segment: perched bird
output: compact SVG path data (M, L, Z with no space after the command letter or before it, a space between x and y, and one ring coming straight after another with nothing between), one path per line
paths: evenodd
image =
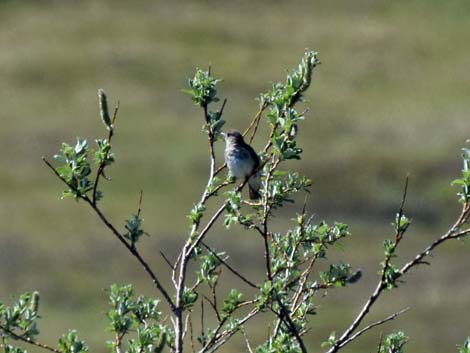
M225 160L229 170L232 175L239 179L243 178L248 180L250 199L255 200L260 198L259 190L261 185L261 172L258 170L260 166L260 160L257 154L250 145L245 142L241 133L236 130L230 130L224 134L226 147L225 148Z

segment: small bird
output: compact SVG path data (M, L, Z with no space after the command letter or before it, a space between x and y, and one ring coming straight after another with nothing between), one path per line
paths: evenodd
M255 200L260 198L259 190L261 185L261 172L258 170L260 166L260 161L259 157L252 147L244 141L243 136L238 130L230 130L224 134L226 146L225 149L225 160L231 174L237 178L242 179L240 178L248 179L249 191L250 199Z

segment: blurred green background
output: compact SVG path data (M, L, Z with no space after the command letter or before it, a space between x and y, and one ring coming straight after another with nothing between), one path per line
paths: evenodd
M143 188L145 228L152 236L143 245L146 258L167 281L167 269L158 254L160 248L173 258L187 233L186 214L202 191L208 173L207 139L201 134L202 114L181 91L196 67L212 66L214 74L223 78L219 95L229 99L225 112L228 128L244 129L257 111L256 97L275 81L284 79L286 69L296 66L305 48L318 50L322 64L316 70L307 105L310 110L298 136L305 151L301 163L293 165L315 181L308 206L318 220L349 222L353 234L342 249L333 249L331 260L340 258L365 271L363 281L346 289L331 291L319 301L319 316L313 317L307 345L316 353L331 331L343 332L377 282L383 240L394 232L390 226L400 201L405 175L411 173L407 213L414 221L396 261L402 263L447 229L460 209L455 197L457 190L449 185L461 169L459 150L470 136L470 72L468 68L470 53L470 2L462 0L373 1L173 1L0 1L0 147L0 299L5 302L24 291L38 289L42 295L42 340L53 344L68 327L78 329L80 336L88 341L93 352L105 352L107 296L104 290L113 282L134 283L138 291L155 294L144 273L112 237L89 209L70 200L58 201L62 185L41 162L42 154L51 158L63 141L74 142L76 135L92 140L105 132L98 116L97 88L105 88L111 101L121 100L114 146L118 161L108 172L114 180L104 186L105 198L101 207L119 227L137 207L139 189ZM413 309L395 321L360 338L343 352L375 352L380 333L402 327L410 337L408 352L454 352L470 332L470 287L468 245L456 241L436 250L431 267L420 267L405 278L409 282L381 299L369 318L375 320L409 305ZM249 261L260 255L260 239L237 228L225 231L219 226L207 241L227 249L232 261L254 277L262 272L262 263ZM251 326L254 346L266 336L267 321ZM294 205L275 218L282 229L300 205ZM245 352L243 341L235 339L222 352ZM253 144L260 150L264 140L261 134ZM221 162L223 146L219 144L216 155Z

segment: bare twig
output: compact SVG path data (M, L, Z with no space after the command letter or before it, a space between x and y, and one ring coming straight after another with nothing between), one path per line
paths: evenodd
M204 300L201 300L201 314L200 318L201 328L201 336L204 336L205 331L204 318Z
M212 189L213 190L209 193L209 197L216 195L219 190L228 185L232 184L234 183L229 181L225 181L223 182Z
M423 258L431 254L432 251L438 246L447 240L452 239L456 239L470 234L470 229L466 229L461 231L458 230L468 221L469 213L469 207L468 203L465 203L457 220L449 229L449 230L421 252L416 255L415 258L404 265L399 272L399 276L396 280L404 275L412 268L423 263ZM386 257L383 267L381 278L374 291L366 302L361 310L349 327L344 332L341 336L327 352L328 353L335 353L340 349L342 344L349 339L368 313L373 305L387 286L385 276L387 268L391 258L391 255ZM403 214L403 206L405 201L408 182L406 180L402 202L400 208L399 216L397 223L401 222L400 221ZM397 234L395 238L395 247L399 243L402 238L403 234ZM399 232L404 233L404 230L399 230L399 224L397 226L397 233Z
M468 236L470 233L470 229L466 229L459 232L456 230L459 228L454 226L449 231L436 240L422 251L415 256L415 258L410 261L403 266L400 271L402 275L408 272L412 268L420 264L429 264L429 262L421 260L431 254L434 249L445 241L451 239L457 239L461 237Z
M190 340L192 352L195 353L194 339L193 336L193 328L191 318L188 314L189 321L190 335Z
M300 304L299 302L301 295L304 291L306 282L313 267L320 253L318 251L311 259L307 267L304 271L300 276L300 283L295 294L294 294L292 307L294 308L292 313L294 313L300 308Z
M335 342L333 346L329 349L327 353L334 353L338 351L343 343L348 340L361 323L383 291L387 286L386 274L393 254L386 255L381 273L381 277L374 291L366 302L361 310L349 327L344 332ZM406 199L408 184L408 177L406 177L405 185L402 199L399 210L396 228L395 245L394 243L395 249L401 240L404 232L406 229L402 230L400 227L400 223Z
M217 258L218 261L224 265L227 269L244 282L253 288L259 288L252 281L248 280L246 276L243 275L238 271L230 265L222 258L210 247L208 245L201 241L201 245L206 248L206 250L210 252L213 256Z
M238 331L238 327L240 327L252 318L258 314L260 309L254 307L246 316L241 319L237 321L238 325L237 328L227 329L222 332L213 340L213 344L211 345L205 344L207 345L200 350L199 349L199 353L205 353L203 352L211 353L215 352L218 348L224 344L231 337Z
M222 115L227 102L227 98L226 100L225 98L222 104L220 109L219 110L219 114Z
M30 338L27 338L17 334L5 327L1 325L0 326L0 330L4 331L6 333L11 336L15 339L46 350L56 353L62 353L62 351L58 349L52 347L46 344L41 343L34 341Z
M220 315L216 306L215 303L211 302L213 301L205 295L203 295L203 297L210 305L217 317L218 322L221 322Z
M106 226L114 235L129 251L138 261L152 280L154 284L161 293L167 302L173 312L175 312L176 308L174 303L170 296L148 264L142 257L136 248L127 242L124 237L105 216L97 205L86 195L79 195L85 202L89 204L101 220ZM52 170L55 175L67 185L70 189L74 190L74 187L71 185L63 178L60 175L50 163L43 156L44 163Z
M168 265L170 268L170 269L174 270L174 268L171 262L170 261L162 251L160 250L159 252L162 257Z
M190 314L188 313L185 320L183 335L182 335L184 340L184 337L185 339L188 329L188 324L190 316Z
M244 337L248 352L251 353L253 353L253 351L251 347L250 343L245 330L243 327L242 330L241 328Z
M409 180L409 175L407 175L405 180L405 184L402 199L399 210L397 219L396 220L396 236L395 243L398 244L398 243L401 239L406 229L401 229L400 223L403 216L405 202L406 200L408 186Z
M252 121L246 130L244 131L243 136L245 137L253 126L254 126L254 128L250 138L248 144L251 144L257 132L257 131L261 117L263 113L266 109L268 106L267 102L264 102L260 109L257 113Z
M218 281L216 280L214 284L215 285L209 285L211 290L213 307L217 317L218 321L221 322L222 320L217 307L217 299L216 288ZM220 271L219 274L220 276Z
M189 244L188 249L188 250L185 255L185 257L189 257L196 247L198 247L208 231L218 219L225 209L227 205L226 201L224 204L220 206L197 237L192 244Z
M377 349L377 353L380 353L382 346L382 333L381 331L379 338L379 343Z
M383 319L370 324L365 327L357 332L342 343L339 347L340 349L342 348L366 332L377 326L381 325L396 318L398 316L408 311L409 309L410 308L406 308L401 310L390 315Z
M139 217L141 213L142 206L143 190L141 190L140 193L138 204L137 218L138 217Z

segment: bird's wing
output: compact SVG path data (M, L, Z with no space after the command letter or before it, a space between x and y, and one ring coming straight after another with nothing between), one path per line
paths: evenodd
M260 164L260 160L258 155L255 151L250 145L246 144L247 149L249 152L251 158L253 159L254 163L254 168L253 166L254 171L258 169Z

